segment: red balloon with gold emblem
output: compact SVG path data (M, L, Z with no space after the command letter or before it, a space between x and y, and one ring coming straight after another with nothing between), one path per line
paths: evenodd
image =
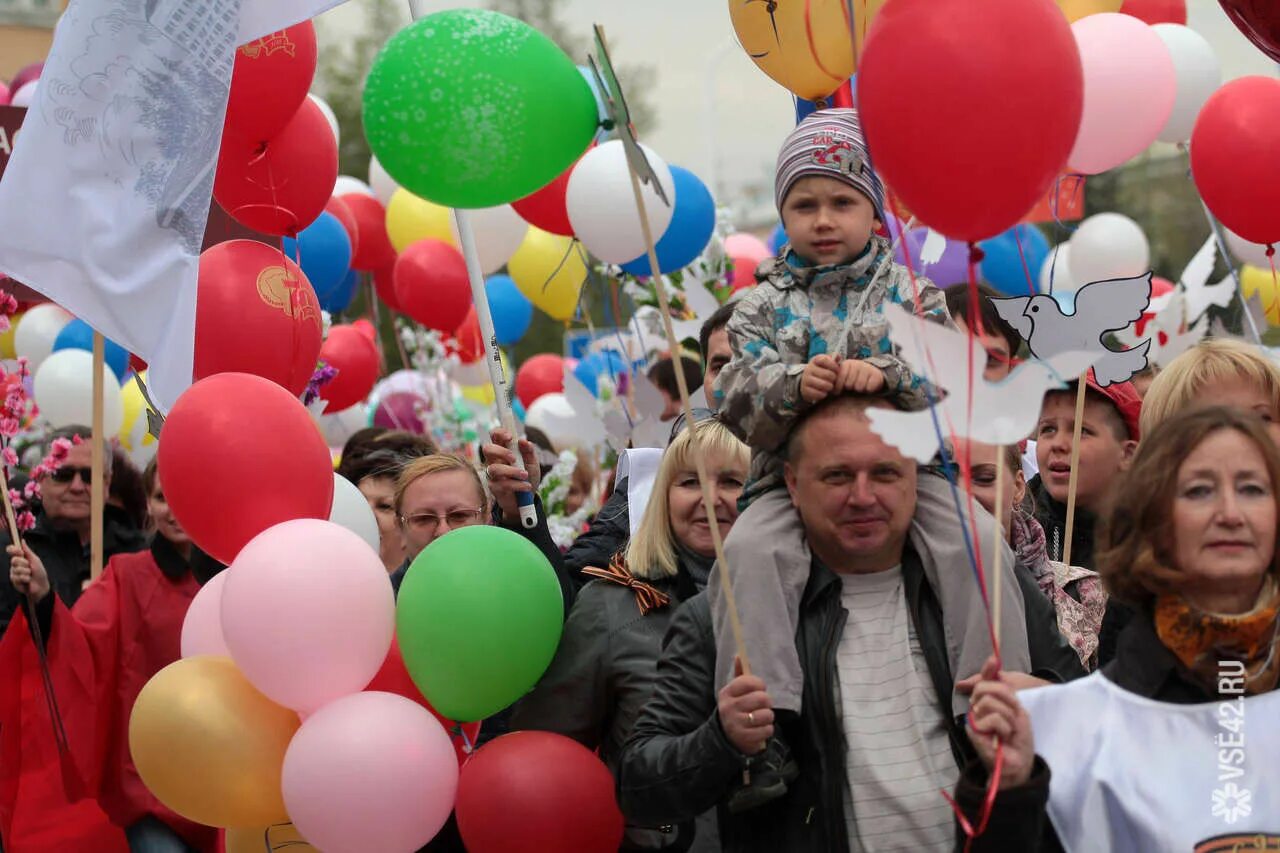
M322 327L320 308L314 290L300 268L278 249L253 240L234 240L215 245L200 255L199 269L194 364L195 381L218 373L235 372L254 374L277 383L296 396L302 393L313 373L321 347Z
M320 350L320 358L328 365L337 369L337 375L320 389L320 398L327 401L326 414L340 412L364 400L373 389L379 374L379 354L375 343L366 333L352 325L334 325Z
M266 141L283 129L305 100L313 80L317 64L317 45L315 29L311 21L305 21L285 30L269 34L239 47L236 52L225 123L227 133L258 142Z

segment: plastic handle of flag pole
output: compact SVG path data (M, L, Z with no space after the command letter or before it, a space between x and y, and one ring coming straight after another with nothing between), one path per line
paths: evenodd
M473 234L466 212L453 208L452 213L466 264L486 361L491 383L495 391L495 401L502 426L512 438L510 448L519 467L524 468L523 458L520 452L511 399L511 390L506 380L487 297ZM521 523L524 528L531 529L537 526L537 513L532 492L517 492L517 500Z

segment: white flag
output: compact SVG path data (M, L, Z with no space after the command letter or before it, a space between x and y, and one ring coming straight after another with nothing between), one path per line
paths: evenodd
M36 98L0 184L0 271L36 289L152 365L149 376L155 402L167 409L192 379L198 260L208 212L236 45L270 34L337 5L338 0L81 0L71 3L57 26Z

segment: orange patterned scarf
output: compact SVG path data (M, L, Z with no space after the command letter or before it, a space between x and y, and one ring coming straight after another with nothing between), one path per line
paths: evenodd
M1213 692L1217 692L1220 660L1242 661L1245 668L1245 693L1252 695L1267 692L1275 688L1280 677L1280 593L1274 578L1267 577L1256 605L1250 612L1237 615L1203 613L1176 595L1159 596L1155 609L1155 625L1158 638Z

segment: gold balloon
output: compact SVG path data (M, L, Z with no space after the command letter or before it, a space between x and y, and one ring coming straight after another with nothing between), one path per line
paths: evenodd
M268 850L273 851L286 850L290 853L304 853L317 850L303 839L291 822L279 825L251 828L228 828L225 835L225 853L263 853Z
M857 65L846 0L729 0L730 17L740 43L748 55L763 72L801 98L814 100L828 96L849 79ZM871 22L887 0L854 0L856 42L859 53Z
M386 213L386 223L389 240L399 253L412 244L422 239L434 239L454 244L450 223L450 211L446 208L421 198L402 188L394 193L389 202Z
M580 248L574 245L572 238L555 235L531 226L522 244L508 262L508 273L522 293L536 306L554 319L567 320L573 317L587 270Z
M164 804L185 818L210 826L265 826L288 821L280 785L285 750L300 724L297 714L272 702L251 685L228 657L201 656L175 661L152 677L138 696L128 725L131 756L145 785Z
M1069 22L1073 22L1081 18L1096 14L1119 12L1124 0L1056 0Z
M1277 288L1276 279L1271 271L1245 264L1240 273L1242 297L1247 300L1257 295L1269 325L1273 327L1280 326L1280 289Z
M9 319L9 329L0 334L0 358L9 359L15 359L17 356L14 346L16 331L18 324L25 312L16 314Z

